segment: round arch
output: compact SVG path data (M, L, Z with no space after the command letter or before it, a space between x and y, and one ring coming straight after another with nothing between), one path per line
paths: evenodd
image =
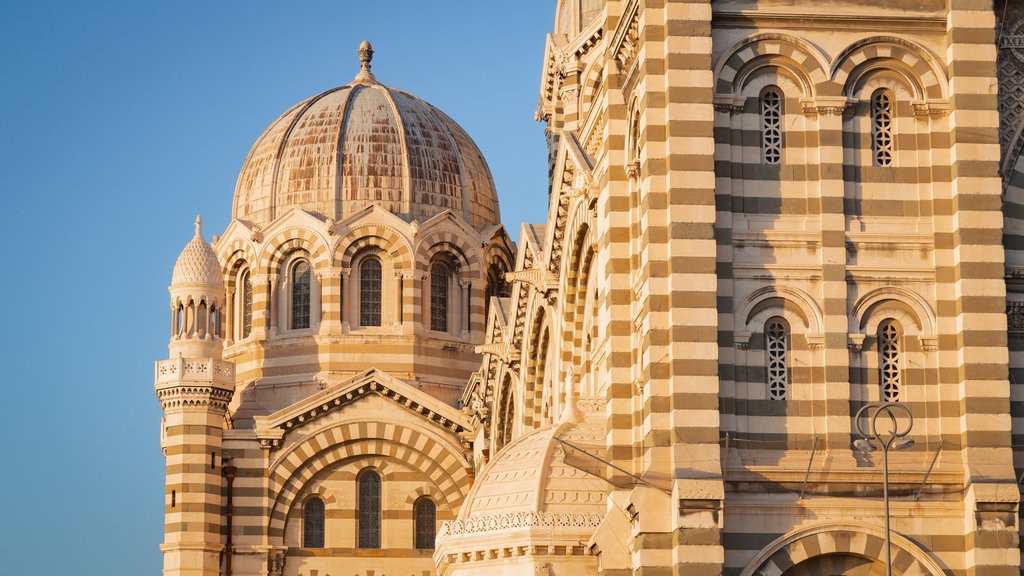
M771 574L786 576L794 576L818 572L813 567L830 566L834 569L844 570L843 574L876 574L875 570L861 572L856 569L860 566L872 566L884 554L885 532L883 527L861 522L824 522L797 529L777 539L759 552L743 570L739 576L765 576ZM898 575L907 574L934 576L942 576L946 573L933 557L923 548L911 540L897 533L891 533L893 572Z
M823 315L821 309L810 295L794 287L783 285L768 285L753 291L745 300L740 308L737 318L741 323L739 325L746 328L758 311L763 303L774 298L779 298L795 305L799 312L801 318L807 326L808 334L814 335L823 334Z
M292 253L298 250L306 252L309 256L310 263L314 269L321 270L329 266L329 252L326 240L320 235L306 227L294 227L278 232L265 243L265 249L260 255L261 262L266 262L266 270L270 273L280 270L282 263Z
M854 324L851 328L851 333L865 332L870 333L877 327L866 324L871 317L871 311L880 304L887 301L895 301L909 307L922 338L934 338L936 334L936 321L935 314L928 302L914 291L898 286L887 286L870 291L858 300L851 311L850 319Z
M833 80L842 87L842 94L853 97L865 76L880 69L894 72L902 76L909 86L913 88L915 98L922 100L942 100L947 98L948 89L944 73L934 57L923 47L903 39L892 37L872 37L857 42L851 45L838 56L833 64L832 75Z
M806 98L813 98L816 94L816 86L828 81L828 65L823 55L815 48L807 42L792 36L776 33L764 33L753 35L738 42L725 51L715 68L715 95L738 96L748 78L763 67L770 66L783 69L799 83L803 92L800 96Z
M367 246L375 246L388 253L396 268L411 268L413 260L413 251L407 239L397 231L392 228L378 224L367 224L349 229L345 236L339 241L335 252L340 256L339 263L343 268L350 268L355 254Z
M434 482L438 497L436 501L453 510L457 510L465 496L461 487L469 485L469 466L460 447L424 430L392 422L358 420L350 421L324 429L302 440L290 449L281 453L269 470L270 493L274 495L268 525L268 534L273 538L283 538L287 513L306 485L321 471L339 462L359 458L383 456L400 460L410 467L420 470ZM455 463L446 468L441 462Z

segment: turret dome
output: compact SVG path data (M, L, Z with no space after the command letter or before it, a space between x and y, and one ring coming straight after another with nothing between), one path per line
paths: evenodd
M220 358L222 347L220 335L221 311L226 295L220 264L211 245L205 241L202 234L201 219L197 216L195 222L195 234L182 251L175 265L169 290L171 299L171 339L169 346L172 356L178 355L203 358L211 357Z
M338 221L375 203L408 221L423 221L448 209L478 230L500 222L498 203L490 171L478 147L460 126L438 109L410 93L380 84L369 70L373 50L366 41L359 48L362 69L352 82L309 98L292 107L271 124L256 141L245 160L236 185L232 217L260 226L267 224L290 209L299 208Z
M188 284L201 284L217 286L222 286L223 282L220 265L212 246L203 239L201 225L201 218L197 216L195 223L195 235L182 251L178 258L173 270L171 283L171 287Z

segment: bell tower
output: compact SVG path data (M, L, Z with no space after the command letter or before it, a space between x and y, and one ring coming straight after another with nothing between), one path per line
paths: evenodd
M225 290L219 263L210 245L202 238L201 221L197 216L195 235L182 252L175 266L170 287L171 321L170 358L155 363L155 390L163 411L161 445L166 461L165 534L161 549L164 555L163 575L168 576L218 576L224 546L221 531L223 514L222 443L226 411L234 391L234 364L222 360L221 309L225 300Z

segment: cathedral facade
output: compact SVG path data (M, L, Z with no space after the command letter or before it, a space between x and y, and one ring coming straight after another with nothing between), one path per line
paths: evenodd
M370 45L360 46L361 69L351 83L302 101L271 124L249 152L235 188L232 223L211 245L197 228L172 274L170 356L156 364L156 391L164 410L161 444L167 461L164 556L165 575L606 575L1020 574L1019 509L1024 427L1024 173L1024 6L1000 0L788 1L558 0L546 46L538 118L546 123L549 155L548 219L523 225L514 244L500 222L497 197L485 160L468 135L438 108L374 78Z

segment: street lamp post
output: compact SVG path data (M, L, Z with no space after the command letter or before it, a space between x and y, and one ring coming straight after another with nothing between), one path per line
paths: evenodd
M888 454L890 449L900 450L909 448L914 445L914 440L908 436L913 425L913 416L905 405L895 402L872 402L862 407L855 416L855 424L858 432L862 437L854 441L854 448L863 452L871 452L877 449L874 440L881 446L883 453L883 495L885 524L886 576L892 576L892 569L888 474ZM888 416L889 428L879 433L878 422L882 415ZM900 427L897 415L905 416L906 427ZM865 422L870 426L866 431Z

